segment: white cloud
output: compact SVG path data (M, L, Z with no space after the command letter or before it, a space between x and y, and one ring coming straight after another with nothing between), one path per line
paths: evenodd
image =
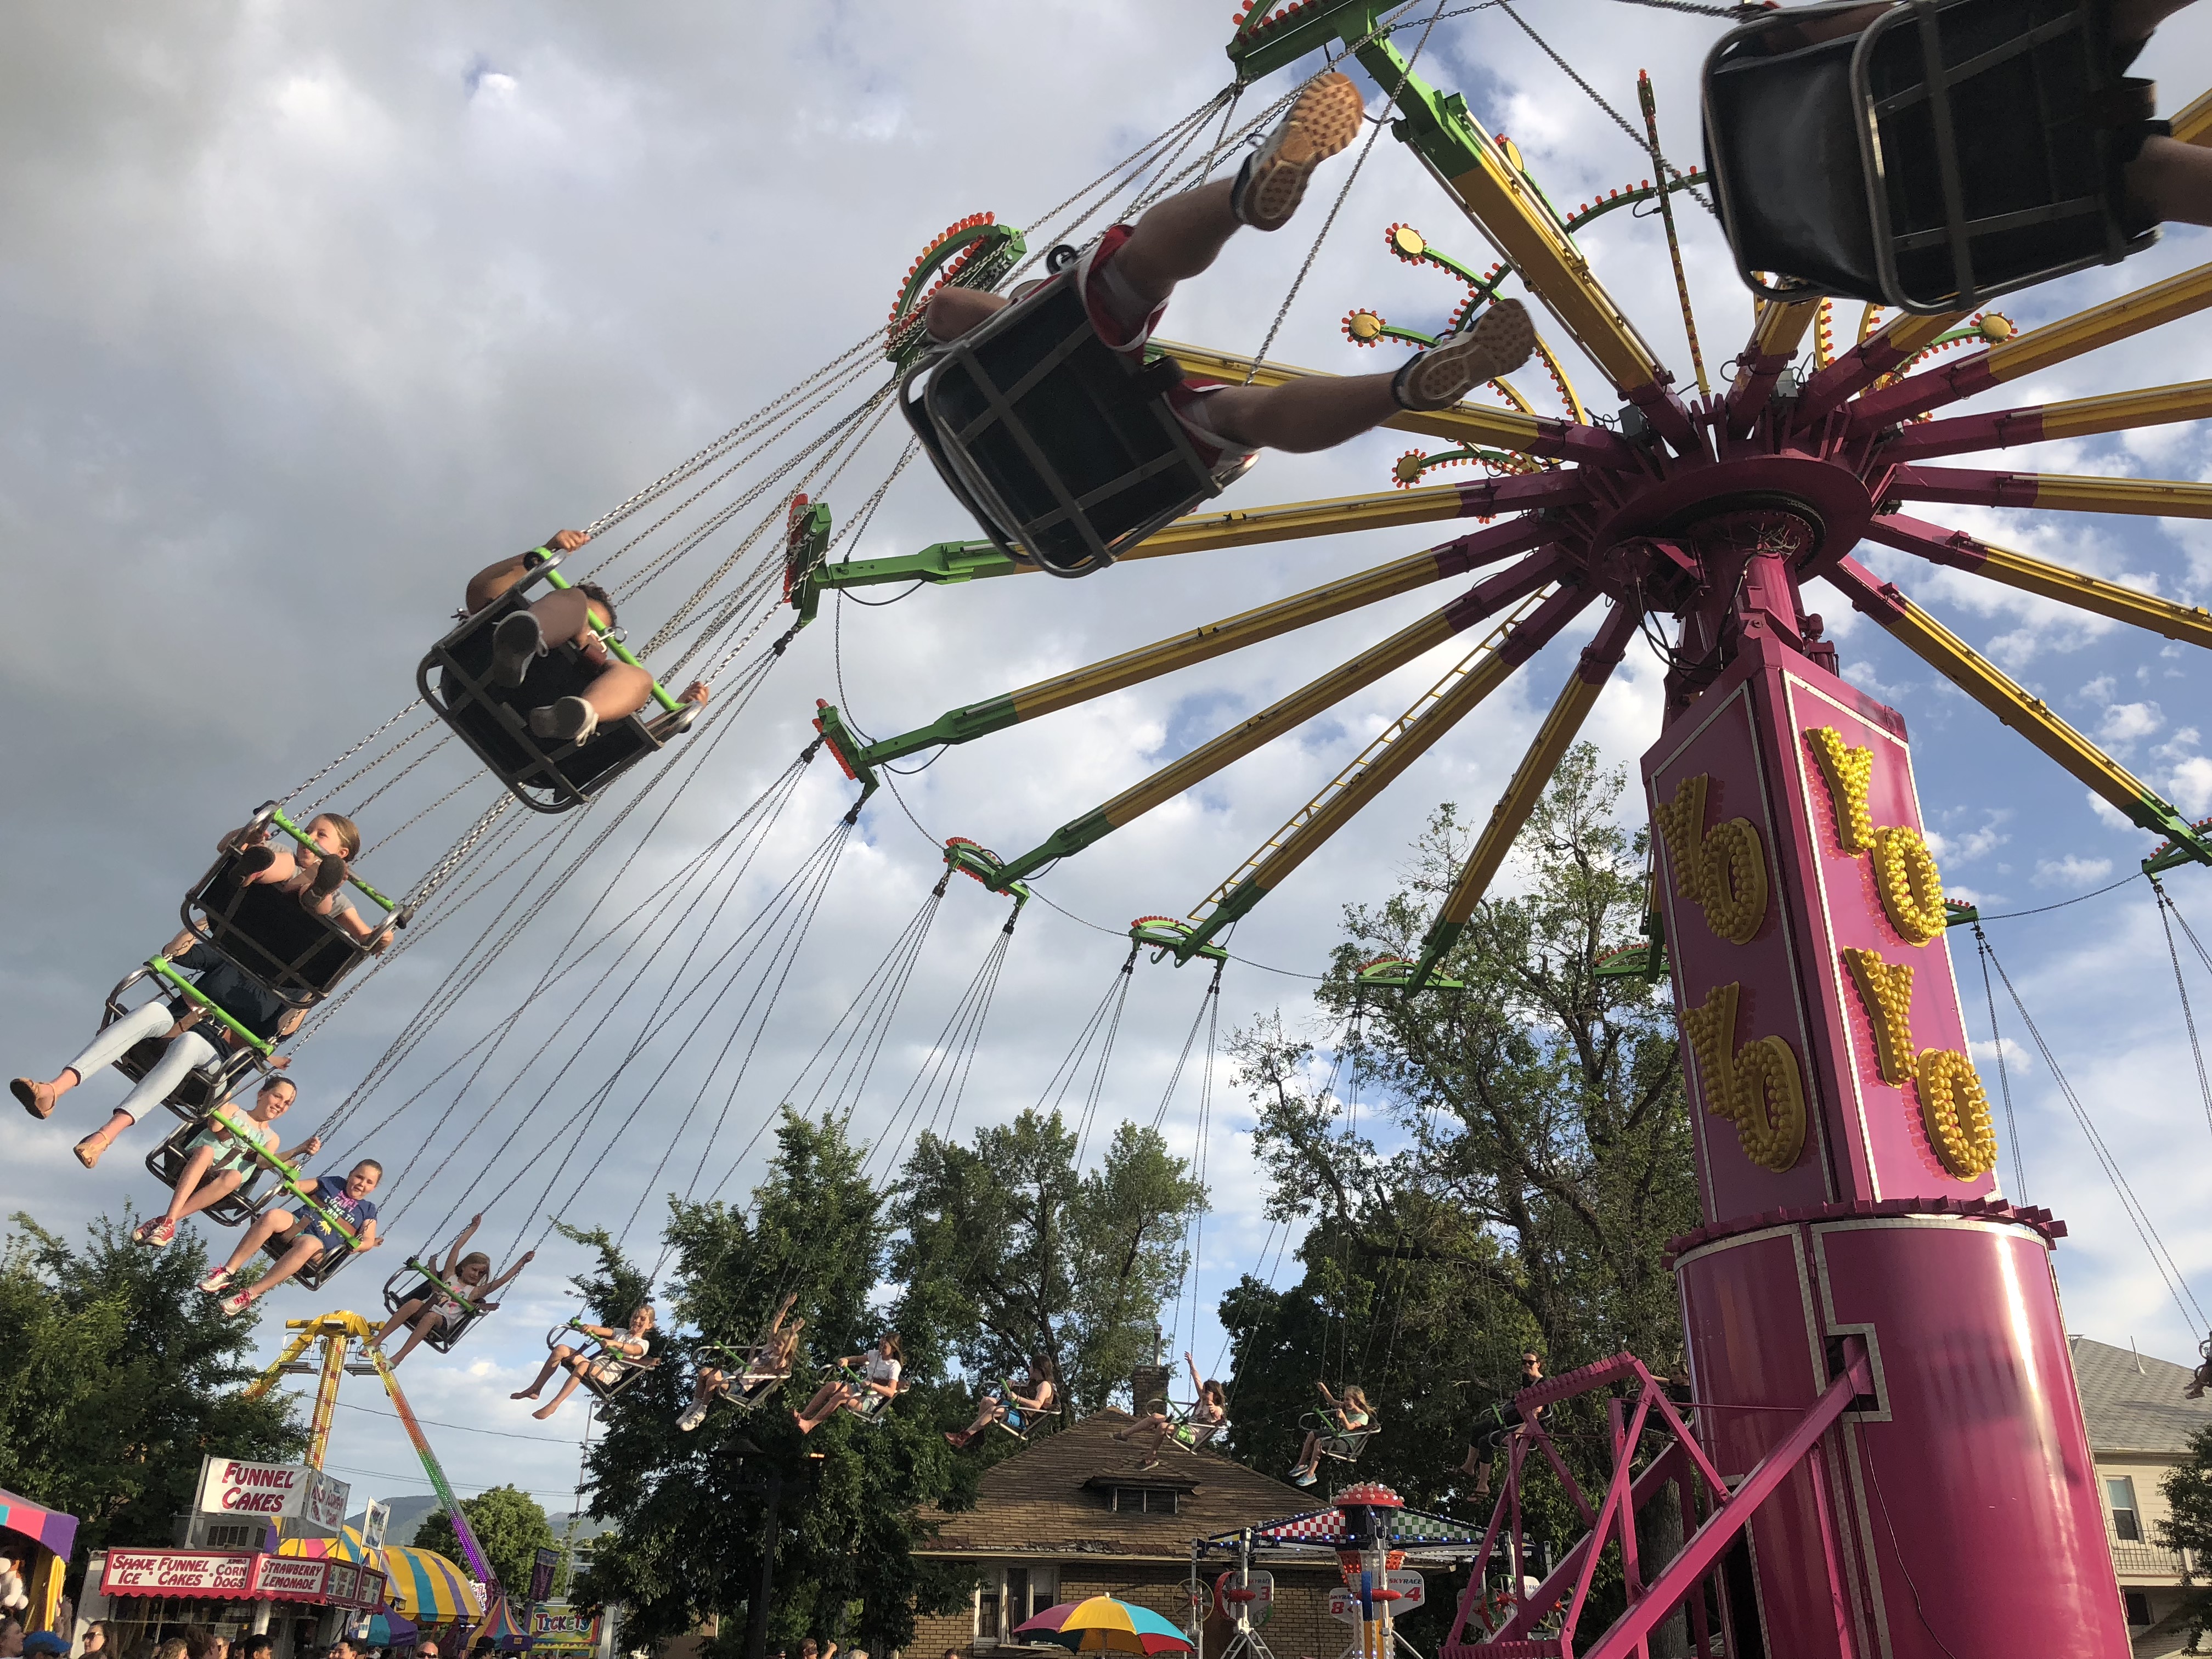
M2193 819L2212 812L2212 758L2198 756L2183 761L2168 774L2167 792L2177 805Z
M2113 866L2112 860L2105 858L2087 858L2069 854L2061 859L2039 860L2033 880L2038 887L2087 888L2110 875Z
M2137 832L2138 827L2124 814L2099 795L2085 791L2085 798L2095 816L2109 828Z
M2107 744L2125 744L2158 731L2165 722L2161 708L2154 702L2113 704L2106 708L2098 731L2101 739Z

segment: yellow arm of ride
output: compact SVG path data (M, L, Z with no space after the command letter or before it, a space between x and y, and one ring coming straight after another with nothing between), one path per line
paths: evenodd
M2041 700L2030 695L1893 586L1883 582L1848 556L1826 575L1851 604L2085 786L2141 827L2166 836L2204 862L2212 864L2212 848L2174 808L2069 725Z
M2173 137L2182 142L2201 145L2212 144L2212 90L2197 97L2171 119Z
M1462 486L1446 485L1191 515L1177 520L1119 556L1123 561L1420 524L1459 518L1471 512Z
M1522 411L1464 404L1438 411L1401 410L1382 423L1391 428L1414 432L1469 446L1486 445L1516 453L1535 453L1544 424L1540 417ZM1255 368L1252 357L1164 340L1156 343L1193 380L1230 385L1280 386L1295 380L1338 378L1323 372L1268 362Z
M1523 658L1506 659L1498 649L1539 608L1544 597L1540 592L1525 599L1495 629L1247 860L1188 914L1195 926L1176 953L1184 961L1221 929L1253 908L1403 771L1510 678Z
M1990 346L1984 361L1989 379L2001 382L2016 379L2212 306L2212 262Z
M1422 953L1404 983L1408 990L1418 990L1429 981L1440 960L1455 943L1502 865L1518 834L1601 694L1636 625L1637 613L1626 605L1617 605L1583 653L1520 763L1425 938Z
M1966 535L1902 515L1887 515L1872 520L1867 536L1890 546L2029 592L2202 647L2212 648L2212 612L2138 592Z

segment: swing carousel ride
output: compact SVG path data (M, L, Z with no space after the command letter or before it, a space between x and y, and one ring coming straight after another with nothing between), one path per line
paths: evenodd
M1461 659L1185 915L1139 917L1118 974L1049 1087L1066 1096L1095 1047L1086 1132L1138 955L1211 964L1199 1015L1212 1059L1227 932L1554 640L1585 642L1413 956L1366 965L1363 995L1451 995L1446 960L1547 783L1639 634L1666 661L1664 720L1642 763L1656 845L1649 937L1602 971L1670 978L1685 1038L1703 1225L1673 1245L1698 1403L1693 1425L1630 1355L1527 1389L1496 1513L1468 1537L1512 1558L1502 1607L1477 1577L1443 1650L1449 1659L1638 1653L1680 1608L1704 1650L1750 1656L1932 1655L2128 1652L2049 1261L2063 1224L2000 1194L1990 1104L1972 1060L1946 932L1974 915L1946 901L1917 802L1904 717L1846 682L1807 590L1826 586L2159 843L2145 871L2212 861L2212 826L2195 823L1854 554L1866 542L2193 646L2212 646L2212 613L2088 576L1917 515L1947 505L2212 518L2212 485L1948 465L2009 446L2212 416L2212 380L1966 415L1946 409L2212 307L2207 264L2023 331L1984 304L1951 156L1947 214L1898 245L1945 252L1956 283L1844 320L1833 299L1766 273L1736 356L1709 373L1682 262L1680 218L1729 181L1665 161L1651 83L1638 88L1650 177L1562 213L1512 145L1418 71L1443 9L1304 0L1235 20L1228 87L1036 222L1036 234L975 214L931 242L901 283L889 321L588 529L627 537L571 579L576 550L540 549L522 583L432 647L413 703L265 810L260 821L298 840L312 805L372 806L452 742L486 769L442 791L363 856L425 821L454 828L451 846L396 897L352 879L389 922L368 942L265 907L228 849L185 903L186 927L306 1016L296 1032L235 1031L225 1083L266 1067L465 908L487 919L319 1131L362 1146L406 1114L416 1152L385 1183L405 1212L416 1167L474 1172L427 1237L518 1191L534 1218L576 1213L600 1151L632 1135L690 1047L709 1047L619 1243L695 1124L706 1133L683 1198L723 1192L767 1125L708 1176L805 933L866 807L907 757L964 744L1443 581L1465 591L1009 858L954 836L939 878L788 1087L753 1095L847 1115L870 1085L954 873L1010 902L1005 922L870 1149L869 1176L888 1187L908 1136L952 1121L1014 932L1042 872L1439 647L1472 639ZM1152 363L1062 376L985 348L933 346L921 310L939 288L1009 289L1042 264L1044 284L999 316L1051 318L1085 228L1206 179L1271 127L1291 94L1247 111L1248 90L1323 62L1366 71L1382 118L1495 257L1466 264L1403 222L1387 229L1389 254L1458 285L1445 333L1514 289L1546 316L1541 392L1515 386L1388 423L1419 438L1373 494L1211 512L1158 404L1171 380L1274 386L1314 374L1256 355L1155 342ZM873 739L823 698L814 743L701 848L659 867L627 910L611 896L821 608L890 584L916 589L1469 519L1468 534ZM493 634L530 596L603 580L635 611L701 561L714 566L637 648L596 617L597 653L556 644L531 699L573 695L611 661L656 676L641 709L573 745L549 740L495 669ZM1692 377L1680 384L1584 255L1577 234L1624 208L1663 225ZM824 750L860 793L735 935L717 928ZM985 533L893 556L856 556L887 491L926 453ZM587 866L592 897L518 997L457 1053L430 1036ZM1387 1654L1395 1497L1362 1486L1305 1532L1358 1558L1368 1645ZM1530 1457L1564 1480L1590 1533L1524 1591L1517 1480ZM1601 1494L1577 1488L1533 1408L1607 1392L1615 1467ZM1607 1544L1626 1568L1627 1611L1581 1647L1575 1629ZM1638 1563L1636 1514L1679 1502L1686 1544L1670 1560ZM915 434L866 489L845 481L896 407ZM1436 338L1355 307L1342 331L1364 349ZM131 985L197 994L160 956L110 1000L125 1018ZM1879 122L1957 92L1962 69L1885 104ZM2177 137L2212 142L2210 96L2175 118ZM2045 3L2030 47L2063 36L2073 9ZM715 690L711 702L669 696L679 672ZM179 1085L179 1115L204 1109L204 1077ZM1568 348L1607 387L1587 402ZM173 1182L182 1139L149 1163ZM2018 282L2084 262L2063 251ZM520 1128L553 1127L526 1156Z

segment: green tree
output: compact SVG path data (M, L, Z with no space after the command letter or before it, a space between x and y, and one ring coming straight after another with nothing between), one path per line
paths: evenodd
M1258 1109L1257 1149L1270 1177L1273 1214L1308 1221L1303 1284L1279 1294L1248 1279L1225 1297L1222 1313L1237 1343L1237 1445L1262 1462L1295 1454L1295 1412L1315 1404L1313 1378L1364 1382L1384 1425L1369 1456L1409 1491L1437 1495L1449 1484L1469 1409L1512 1389L1519 1351L1534 1343L1555 1372L1626 1347L1663 1373L1680 1364L1683 1335L1662 1246L1698 1221L1697 1190L1673 1009L1663 986L1595 975L1600 957L1636 933L1646 910L1645 837L1620 826L1626 780L1581 744L1571 750L1517 839L1505 881L1521 890L1480 904L1439 971L1466 988L1361 997L1358 964L1379 954L1414 955L1437 903L1462 864L1470 838L1452 807L1441 808L1417 842L1407 884L1379 909L1353 908L1321 1000L1348 1029L1339 1047L1365 1121L1316 1073L1316 1051L1270 1021L1239 1033L1233 1048Z
M971 1149L925 1133L906 1164L893 1219L903 1236L894 1254L894 1273L907 1285L901 1317L947 1346L980 1378L1014 1375L1038 1352L1049 1353L1060 1370L1070 1413L1095 1411L1139 1363L1152 1360L1160 1309L1188 1268L1187 1229L1206 1194L1157 1131L1123 1122L1097 1170L1078 1174L1075 1137L1058 1114L1026 1110L1010 1124L978 1129Z
M283 1462L301 1453L306 1435L283 1395L244 1399L257 1322L228 1319L192 1287L209 1268L204 1242L188 1228L167 1250L150 1251L131 1243L128 1219L91 1223L87 1246L77 1249L20 1212L0 1252L0 1326L9 1336L0 1346L0 1486L79 1516L82 1548L167 1543L175 1516L191 1509L202 1455Z
M2193 1551L2201 1562L2212 1553L2212 1425L2196 1430L2189 1440L2185 1458L2168 1472L2160 1484L2170 1513L2154 1528L2156 1541L2165 1548ZM2193 1583L2179 1605L2151 1633L2183 1635L2187 1652L2196 1653L2205 1630L2212 1627L2212 1589Z
M740 1653L762 1581L763 1548L773 1542L772 1591L764 1606L769 1644L795 1648L801 1636L826 1634L881 1654L911 1641L915 1613L949 1610L965 1592L946 1571L915 1558L931 1529L927 1515L973 1485L939 1433L965 1403L965 1391L936 1381L927 1346L902 1330L915 1389L874 1425L841 1413L803 1441L791 1418L829 1361L864 1349L887 1322L878 1308L888 1245L884 1206L865 1174L866 1148L849 1142L834 1117L813 1121L787 1108L778 1128L778 1152L748 1215L720 1203L674 1205L665 1237L674 1283L660 1310L664 1330L683 1319L710 1342L747 1344L787 1292L797 1297L792 1316L806 1320L800 1368L781 1393L750 1415L719 1406L696 1433L678 1431L674 1421L689 1397L688 1375L666 1364L603 1410L607 1433L592 1452L592 1512L618 1523L599 1539L574 1594L586 1603L621 1600L635 1646L687 1632L706 1614L722 1616L717 1654ZM611 1242L600 1237L601 1273L580 1282L595 1307L623 1304L641 1280Z
M511 1596L519 1598L527 1594L538 1550L554 1547L556 1539L544 1510L529 1493L509 1485L490 1488L459 1504L490 1569ZM412 1540L416 1547L434 1551L465 1567L466 1563L450 1516L442 1509L432 1510L419 1525Z

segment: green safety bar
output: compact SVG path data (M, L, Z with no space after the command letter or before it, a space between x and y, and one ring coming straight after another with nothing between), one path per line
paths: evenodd
M447 1282L438 1271L410 1255L405 1261L405 1267L420 1273L425 1280L459 1304L471 1314L480 1311L470 1295Z
M359 1237L353 1227L325 1206L311 1189L301 1183L298 1168L252 1141L240 1137L240 1143L259 1163L274 1173L281 1185L305 1207L313 1212L333 1233L349 1241L346 1248L349 1253L358 1248Z
M271 807L270 821L303 847L321 856L322 849L306 832L290 820L280 807ZM352 870L349 862L348 883L380 906L388 915L398 908L396 902L359 878Z
M146 965L149 971L216 1019L233 1034L264 1058L274 1053L274 1043L258 1037L179 974L166 956L157 954L149 958Z
M642 669L644 665L625 645L600 627L595 618L589 621L591 626L616 659L628 665ZM538 567L550 586L558 591L569 591L574 586L550 565L560 555L548 546L536 550L544 556L545 562ZM667 692L656 678L652 684L652 695L665 710L671 713L680 712L684 705Z

